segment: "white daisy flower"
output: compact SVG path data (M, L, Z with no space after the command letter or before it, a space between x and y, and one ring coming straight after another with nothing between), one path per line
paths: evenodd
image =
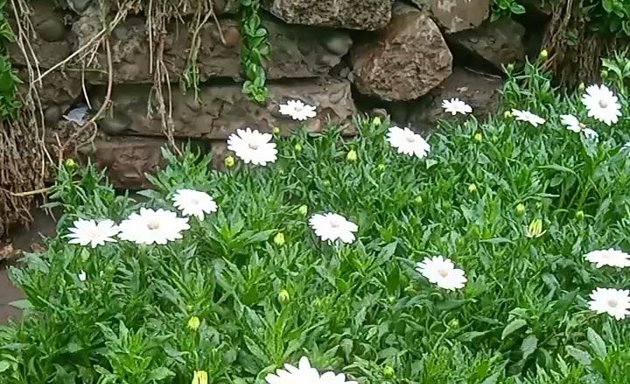
M228 139L228 149L234 152L236 156L248 164L250 163L263 166L276 161L277 157L276 143L271 143L272 135L267 133L262 133L256 130L253 131L249 128L243 130L239 129L236 134L230 135Z
M290 100L285 104L280 105L279 110L280 113L286 116L290 116L293 120L303 121L316 116L315 108L317 107L305 104L301 101L297 100Z
M458 113L465 115L471 113L472 113L472 107L457 98L453 98L449 100L443 100L442 104L442 108L444 109L446 113L450 113L451 115L455 115Z
M517 121L523 121L528 123L535 127L544 124L546 120L539 116L528 111L513 109L510 111Z
M587 115L610 126L611 125L618 122L619 118L621 115L621 107L617 98L609 88L604 85L591 85L586 89L586 93L583 95L582 100L587 109Z
M184 216L195 216L202 220L204 219L206 213L212 213L217 211L217 205L213 198L207 193L190 189L178 189L173 196L174 206L180 210Z
M307 357L302 357L299 361L298 367L289 364L285 364L283 369L278 369L275 374L269 374L265 377L265 381L269 384L357 384L357 381L346 381L346 378L344 374L336 374L332 372L327 372L320 376L318 370L312 367Z
M589 309L599 314L606 313L618 320L624 319L626 315L630 315L630 291L610 288L596 288L590 295L591 300L589 303Z
M84 246L89 245L93 248L100 245L103 245L107 242L115 242L114 237L119 233L119 229L112 220L107 219L101 221L78 219L73 223L74 227L69 229L71 233L66 236L71 239L68 243L77 244Z
M430 258L426 257L423 261L416 264L416 270L431 282L437 285L438 287L449 290L462 289L467 281L464 271L455 267L452 261L442 256L437 256Z
M584 124L579 121L574 115L562 115L560 116L562 124L564 124L568 130L578 133L583 133L587 138L592 139L597 139L599 135L595 131L589 128Z
M85 271L81 270L77 275L78 280L81 282L85 282L87 279L87 275Z
M598 250L592 251L586 254L585 257L588 261L595 264L596 268L600 268L604 266L621 267L619 268L630 267L630 255L622 251L611 248L604 250Z
M423 158L427 156L430 150L430 145L419 135L408 128L401 128L394 126L389 129L387 136L387 140L392 147L396 148L398 153L409 155L414 155L419 158Z
M323 214L315 214L310 218L309 223L317 236L323 241L333 242L338 239L345 243L352 243L355 239L354 232L358 232L358 226L341 215L333 213L327 213Z
M187 218L183 218L177 217L176 213L162 209L156 210L141 208L139 213L132 213L129 218L121 222L120 227L121 232L119 235L120 239L131 241L140 244L162 244L182 238L181 232L190 228Z

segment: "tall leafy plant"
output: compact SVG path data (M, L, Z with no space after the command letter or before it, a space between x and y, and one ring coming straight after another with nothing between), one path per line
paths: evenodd
M242 10L242 16L241 25L244 39L243 40L241 51L241 61L242 67L245 77L245 81L243 85L243 92L249 96L252 100L258 103L264 103L268 96L268 90L266 86L266 75L264 67L264 61L268 58L270 51L270 46L268 42L268 32L262 25L259 13L260 4L260 0L241 0Z
M14 41L14 36L11 28L4 15L4 11L7 5L5 0L0 0L0 120L5 120L14 118L21 104L17 97L16 93L17 85L21 82L13 70L11 63L7 54L6 45Z

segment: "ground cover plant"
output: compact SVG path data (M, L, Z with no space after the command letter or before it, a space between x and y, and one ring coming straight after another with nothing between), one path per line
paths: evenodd
M11 272L28 299L15 304L26 310L21 322L0 328L0 382L15 383L264 383L275 384L412 383L626 383L630 368L630 273L630 200L627 194L630 186L630 126L624 82L581 87L569 95L555 89L537 64L528 64L522 73L509 73L502 112L482 122L472 117L464 100L444 100L445 115L438 130L423 136L378 118L357 117L358 137L343 141L340 126L316 135L299 130L288 138L247 130L240 131L227 142L237 157L226 158L227 172L211 171L209 157L188 149L181 158L165 151L169 165L151 178L156 189L143 192L143 200L117 195L99 172L67 161L60 170L50 203L64 208L57 237L48 239L46 253L25 255L25 267ZM291 101L281 111L299 121L315 116L317 107Z

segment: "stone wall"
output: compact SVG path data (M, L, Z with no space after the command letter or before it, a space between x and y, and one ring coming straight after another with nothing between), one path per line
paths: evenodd
M198 74L200 81L198 92L183 92L179 85L188 64L191 42L191 14L183 6L181 14L170 19L162 45L163 63L162 91L173 119L170 127L177 142L190 140L216 153L218 166L225 155L225 139L239 128L250 127L268 131L277 126L287 135L296 123L278 114L278 105L292 98L317 106L318 117L307 122L307 129L320 132L328 121L347 123L357 111L386 110L396 122L424 129L430 129L441 114L440 105L443 98L458 97L470 103L478 115L485 115L495 107L501 85L501 65L524 60L526 31L522 25L509 19L489 22L490 0L407 0L263 0L263 23L269 34L271 55L266 67L271 98L265 107L250 102L241 90L240 50L241 36L237 0L213 0L220 27L210 18L199 30ZM111 107L98 124L98 132L90 132L89 143L78 148L79 157L91 157L98 165L108 167L113 182L120 187L139 188L147 185L143 175L160 164L160 147L166 143L163 133L164 122L155 109L155 45L150 37L146 12L139 6L113 29L110 36L112 71ZM79 124L63 118L77 108L89 102L88 116L99 109L106 97L109 78L107 58L102 44L99 50L81 60L72 60L41 78L39 94L51 143L78 130ZM31 20L36 34L30 42L41 74L52 68L79 49L101 29L101 4L96 0L31 0ZM26 67L29 62L17 45L9 48L10 55L23 78L28 80Z

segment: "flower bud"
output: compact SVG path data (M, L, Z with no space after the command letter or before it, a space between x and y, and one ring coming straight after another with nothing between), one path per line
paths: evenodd
M279 127L273 127L273 130L272 131L274 135L279 135L281 131Z
M394 377L395 372L394 368L388 365L383 368L383 374L385 378L389 378L390 379Z
M526 234L528 238L537 238L541 236L546 232L544 231L543 230L543 224L541 219L534 219L530 224L527 230L527 234Z
M581 92L583 92L585 89L585 85L582 81L578 86L578 90Z
M226 167L229 168L233 167L235 164L235 160L233 156L227 156L224 161Z
M381 118L379 116L375 116L372 121L372 124L375 126L380 126L382 123Z
M473 193L477 191L477 186L473 183L468 186L468 191L471 193Z
M279 292L278 297L278 301L282 304L287 303L290 299L290 295L288 291L284 289L283 289Z
M505 119L512 117L512 115L511 111L505 111L503 115Z
M384 171L386 168L385 164L381 163L379 165L378 163L377 169L380 171Z
M200 319L196 316L192 316L188 321L187 325L189 329L190 329L193 331L197 331L200 326Z
M76 162L71 158L69 158L64 161L65 168L66 167L71 169L75 167L76 167Z
M513 63L509 63L507 66L507 71L511 72L512 71L514 70L514 65Z
M304 216L307 215L308 211L308 207L306 205L302 205L298 208L298 212L302 215Z
M584 218L584 212L582 210L578 210L576 213L576 219L581 220L585 219Z
M294 150L298 153L300 153L302 151L302 147L301 144L297 143L296 145L295 143Z
M448 324L450 328L455 328L453 329L459 328L460 324L458 320L459 319L452 319Z
M282 232L278 232L274 237L274 239L273 240L276 245L280 247L284 245L285 243L285 238L283 233Z
M483 138L482 134L478 132L478 133L475 134L473 138L474 138L475 141L480 142L481 142Z
M546 60L548 57L548 51L545 49L543 49L539 54L539 59L542 60Z
M414 200L415 203L420 204L424 201L423 200L421 196L416 196Z
M208 382L208 373L205 371L195 371L193 377L192 384L207 384Z
M516 211L519 215L523 215L525 213L526 209L525 205L521 203L519 203L516 207Z
M356 161L358 157L357 152L353 149L347 153L346 159L351 162L352 162Z

